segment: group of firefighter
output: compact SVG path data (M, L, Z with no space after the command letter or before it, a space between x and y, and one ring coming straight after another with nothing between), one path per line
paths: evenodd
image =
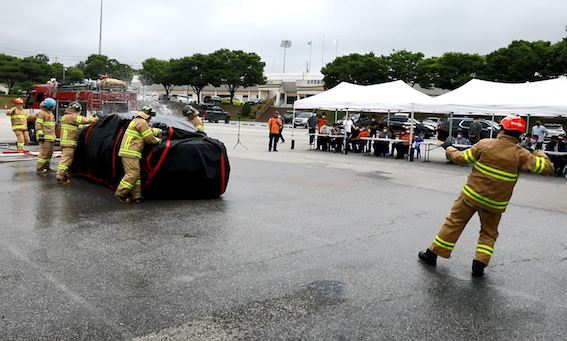
M510 115L501 120L502 129L496 139L483 139L464 151L460 151L452 146L451 139L447 139L442 145L448 158L455 164L469 164L473 167L468 180L454 204L442 227L435 237L430 247L418 254L420 260L429 265L436 266L437 257L449 258L464 228L475 213L479 215L481 226L475 257L472 264L472 275L479 277L484 275L484 268L488 265L493 254L501 216L506 209L521 171L544 175L553 174L554 168L549 158L540 150L533 151L519 146L518 142L526 130L526 122L518 116ZM161 129L150 128L149 121L157 113L149 106L144 106L129 124L121 143L119 151L125 173L114 195L123 203L142 201L140 166L144 144L160 144ZM70 183L68 168L72 163L80 125L95 123L99 119L81 116L81 104L73 101L65 111L61 121L61 136L62 158L57 171L57 182ZM55 118L53 112L55 100L47 98L41 103L41 110L35 121L36 134L40 147L40 151L37 163L37 171L43 174L48 173L55 137ZM29 141L27 129L27 115L23 109L23 101L16 98L16 107L6 112L11 116L12 126L17 138L17 148L23 151L24 143ZM196 110L187 105L182 111L189 121L198 131L203 131L203 124Z
M115 193L115 197L123 203L138 202L142 201L140 161L145 144L160 144L162 130L158 128L152 128L149 124L152 117L156 115L156 110L145 104L131 121L126 130L120 146L119 151L125 175L121 180ZM61 159L57 168L56 178L58 183L65 184L72 183L68 168L72 165L79 136L80 129L84 126L98 122L99 116L88 117L81 115L82 107L80 103L75 101L69 104L60 120L60 135ZM47 175L51 170L50 165L56 138L56 117L54 111L56 107L56 101L52 98L45 98L40 105L40 111L35 117L35 132L39 147L36 170L40 175ZM23 108L24 101L20 98L15 98L15 108L7 110L6 114L10 117L13 130L16 136L18 151L25 152L24 146L30 141L28 129L28 121L31 117ZM204 132L204 127L197 110L190 106L184 106L183 114L196 131Z

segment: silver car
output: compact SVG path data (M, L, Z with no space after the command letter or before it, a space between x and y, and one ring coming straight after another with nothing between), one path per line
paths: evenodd
M308 112L303 112L301 113L296 113L296 116L294 122L294 127L298 128L300 127L307 128L308 124L308 119L313 116L313 114Z

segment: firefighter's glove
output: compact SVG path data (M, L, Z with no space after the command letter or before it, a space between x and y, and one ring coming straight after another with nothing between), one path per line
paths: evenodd
M452 139L451 141L448 137L443 143L441 146L442 148L446 150L449 147L453 145Z

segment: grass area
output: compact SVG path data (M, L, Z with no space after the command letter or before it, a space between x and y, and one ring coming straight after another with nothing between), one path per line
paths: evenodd
M13 107L15 105L14 103L14 99L18 96L12 95L0 95L0 109L9 108Z

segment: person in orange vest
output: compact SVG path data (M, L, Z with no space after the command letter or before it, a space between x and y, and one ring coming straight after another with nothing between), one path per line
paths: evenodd
M56 138L55 129L55 116L53 112L57 102L52 98L48 97L41 102L40 107L40 111L36 118L35 123L36 137L39 143L39 152L36 169L39 173L46 175L51 170L50 167L51 158L53 153L55 138Z
M269 151L272 151L277 152L277 145L279 138L281 130L281 128L283 124L282 120L278 117L279 113L276 111L273 115L268 121L269 135Z
M161 143L161 139L156 136L161 135L161 130L156 128L149 127L150 118L156 115L156 111L149 105L145 105L130 122L123 136L118 154L121 158L125 174L120 182L114 196L122 203L130 203L131 199L137 202L142 202L141 169L140 162L142 158L142 152L146 144L157 144Z
M319 133L322 126L327 125L327 123L326 116L324 114L320 114L317 119L317 133Z
M29 117L25 111L23 107L24 102L22 98L15 98L15 107L10 109L6 111L6 115L10 117L13 130L16 136L17 142L17 151L24 151L24 145L29 143L30 139L28 130L27 126L27 122Z
M58 166L56 179L58 183L71 183L71 178L68 172L69 168L73 162L75 150L77 146L77 142L79 135L79 125L84 125L98 122L98 117L86 117L81 115L82 107L77 101L70 103L60 120L61 125L60 142L62 149L61 159Z
M494 247L498 234L498 228L502 213L505 211L521 171L544 175L553 174L554 168L549 158L541 151L531 151L518 145L519 140L526 128L526 122L518 116L510 115L502 119L500 123L503 129L498 135L496 139L483 139L468 149L461 151L451 146L452 142L448 138L441 146L446 149L447 157L456 164L469 164L473 166L467 182L452 208L442 227L434 239L430 247L418 254L419 259L428 265L436 266L437 256L449 258L464 228L475 213L479 215L481 226L475 257L472 264L472 276L477 277L483 276L485 267L489 264L494 251Z

